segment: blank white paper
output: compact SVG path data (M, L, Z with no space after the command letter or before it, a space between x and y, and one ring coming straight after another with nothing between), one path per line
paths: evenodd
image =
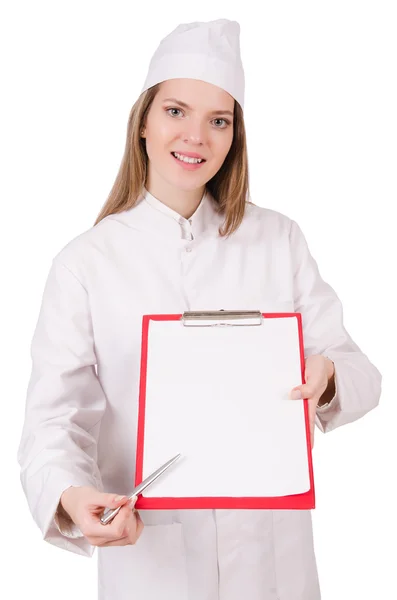
M186 327L179 321L149 321L144 446L143 479L175 455L181 453L182 457L144 492L145 497L256 497L281 496L308 492L310 484L303 400L289 400L289 391L302 382L301 373L298 326L296 317L266 318L261 326L211 327Z

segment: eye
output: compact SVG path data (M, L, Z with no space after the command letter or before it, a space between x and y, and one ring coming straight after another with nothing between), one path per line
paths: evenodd
M218 118L213 121L222 121L226 124L225 125L224 127L216 127L222 129L223 129L227 127L229 124L230 126L230 121L226 119L220 118Z
M177 116L179 115L174 115L168 112L171 111L177 111L181 112L181 110L177 108L172 107L172 108L165 109L167 110L165 111L171 115L169 116Z
M225 126L220 126L216 125L215 128L222 129L226 129L231 123L228 119L218 118L217 118L212 121L217 122L223 122ZM164 110L171 116L173 117L177 117L180 115L173 113L169 112L171 111L175 111L181 113L182 113L182 110L178 108L174 107L171 107Z

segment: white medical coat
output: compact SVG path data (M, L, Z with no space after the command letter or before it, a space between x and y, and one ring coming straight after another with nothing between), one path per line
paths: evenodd
M341 303L332 288L323 281L298 224L280 213L248 204L242 224L228 240L217 235L223 221L209 192L204 193L200 206L188 221L145 191L136 207L108 217L67 244L53 260L44 291L40 313L32 342L32 371L27 394L25 420L18 454L23 488L32 514L46 541L70 551L91 557L94 549L76 527L61 521L55 514L61 494L68 486L91 485L105 491L129 495L134 483L138 391L139 387L142 314L226 309L257 310L264 312L301 312L306 356L322 353L335 363L336 395L328 406L317 410L316 424L324 433L359 418L378 405L382 377L344 329ZM136 545L98 549L99 600L129 600L133 597L149 600L273 600L320 600L320 594L312 535L311 512L295 510L141 510L145 528Z

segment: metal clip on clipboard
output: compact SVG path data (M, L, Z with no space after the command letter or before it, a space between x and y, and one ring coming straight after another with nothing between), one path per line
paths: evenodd
M201 327L206 326L255 326L262 325L264 319L261 311L229 311L222 310L218 311L196 311L184 312L181 318L181 321L184 326L197 326Z

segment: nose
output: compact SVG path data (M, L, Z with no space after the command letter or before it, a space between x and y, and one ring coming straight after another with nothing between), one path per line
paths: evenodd
M204 124L193 119L188 123L184 123L185 127L182 133L182 138L184 142L195 144L199 144L199 145L203 144L205 135L204 130Z

